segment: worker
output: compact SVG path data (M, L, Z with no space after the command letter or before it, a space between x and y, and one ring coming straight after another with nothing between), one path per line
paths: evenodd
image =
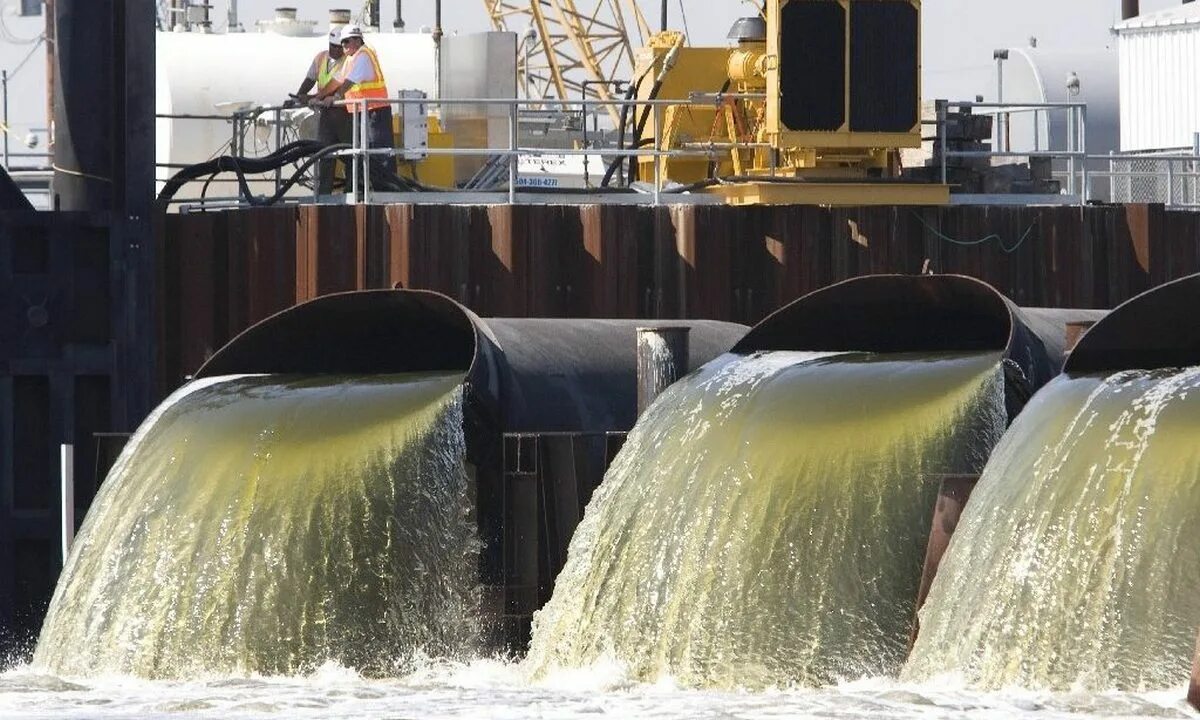
M328 34L328 48L316 55L294 98L301 103L308 103L312 98L310 92L315 86L319 93L335 86L346 57L341 44L342 25L332 25ZM344 107L326 103L315 108L318 114L318 128L317 139L327 147L336 144L350 144L352 140L350 116ZM328 158L318 162L317 195L328 195L332 193L336 159Z
M315 103L326 104L339 94L345 98L352 122L359 123L360 133L364 106L367 114L367 136L370 149L394 148L393 127L393 114L385 79L377 55L373 49L365 45L361 26L349 25L342 30L341 44L346 56L340 74L331 87L321 90L314 98ZM385 184L387 179L395 175L395 157L386 155L372 155L370 161L371 188L376 189Z

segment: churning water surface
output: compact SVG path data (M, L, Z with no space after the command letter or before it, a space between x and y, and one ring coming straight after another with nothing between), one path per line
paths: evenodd
M478 718L527 719L652 718L656 720L797 719L878 718L882 720L1097 720L1103 718L1196 718L1183 701L1184 688L1148 694L1098 693L1037 693L1013 689L987 693L963 689L955 678L945 678L918 686L887 680L861 680L813 690L709 691L681 689L668 680L640 685L614 666L602 665L529 682L519 664L483 660L464 664L430 663L403 679L367 680L350 671L331 664L306 677L262 679L232 678L180 682L150 681L121 677L70 681L40 674L23 667L0 673L0 717L15 720L50 718L175 720L197 718L222 720L300 718L461 720Z
M64 583L55 602L61 609L70 596L80 612L91 601L105 606L51 621L33 665L19 664L0 671L0 718L173 718L425 718L644 718L694 720L737 718L1027 719L1038 720L1155 717L1200 717L1186 706L1183 686L1135 694L1067 686L1058 692L1024 690L1001 683L988 692L971 688L980 679L963 672L925 674L918 682L866 677L899 670L897 635L904 617L897 613L886 636L859 644L853 632L825 632L819 623L803 631L818 647L835 648L853 640L863 658L839 674L840 653L810 655L805 667L822 669L810 675L796 673L811 688L773 683L769 673L747 672L747 655L735 647L709 642L722 656L694 663L695 654L672 655L670 640L646 636L646 646L668 649L647 657L628 628L613 628L621 641L592 653L606 623L619 622L619 613L595 612L578 603L606 573L623 577L629 601L638 606L638 573L655 564L595 565L594 549L572 548L577 568L568 592L582 595L556 598L560 606L542 618L542 644L531 661L445 660L445 642L428 657L408 642L392 648L370 648L368 665L361 674L336 661L318 662L323 654L349 659L361 654L341 636L323 634L329 619L354 620L347 611L378 594L343 596L334 577L316 587L328 600L305 604L305 576L286 588L268 588L281 604L312 608L296 615L296 622L307 629L288 642L273 641L232 626L217 626L221 643L205 644L205 629L168 611L156 615L148 628L139 623L139 607L171 610L170 593L157 593L149 586L159 572L185 581L214 607L232 602L234 617L277 623L292 617L230 600L222 582L208 583L205 578L249 572L237 550L246 531L264 532L255 512L216 512L220 508L253 508L247 500L219 494L203 479L224 471L197 461L189 482L176 485L166 499L199 512L239 519L241 534L217 524L218 536L227 540L186 563L144 564L145 551L117 543L115 557L97 556L92 567L74 567L78 579ZM779 356L714 367L673 390L693 397L693 414L674 424L652 416L614 469L618 477L634 478L651 467L638 468L639 458L658 457L696 477L724 478L726 489L746 480L768 478L774 490L741 502L726 497L725 515L783 505L805 508L806 486L835 501L823 507L831 512L811 527L844 528L838 517L860 514L890 523L908 516L903 504L884 499L908 477L955 470L978 461L979 446L994 441L996 359L985 357L943 357L901 362L877 358L787 358ZM198 437L213 447L242 435L256 451L233 470L257 475L263 494L258 498L289 505L294 522L287 534L294 542L277 547L286 568L324 568L314 545L343 538L355 547L382 548L359 533L388 540L404 529L391 521L350 526L351 539L330 531L345 524L330 515L342 512L319 493L297 499L283 489L289 476L304 477L312 489L361 498L359 518L415 517L423 511L419 503L397 515L395 501L409 474L453 479L438 492L438 506L466 491L456 457L461 454L461 433L430 443L432 428L450 429L460 425L456 378L441 378L394 378L382 387L346 379L330 384L299 381L281 395L272 380L246 379L235 393L258 393L258 409L245 418L247 429L283 407L289 420L267 437L241 430L236 412L223 402L231 394L218 387L191 398L183 407L230 414L221 432ZM1115 393L1138 399L1129 416L1119 409L1112 420L1090 412L1099 396L1094 381L1060 391L1079 394L1076 412L1088 421L1064 426L1082 431L1094 427L1111 433L1110 446L1131 452L1139 468L1153 467L1154 454L1136 452L1154 422L1167 422L1169 413L1158 412L1165 392L1176 406L1188 400L1192 378L1124 378L1102 384ZM777 598L748 593L742 581L754 567L755 552L726 555L734 574L713 589L734 593L706 606L719 614L730 609L728 597L748 597L752 616L773 618L762 634L755 634L753 617L734 630L772 652L789 650L788 606L771 605ZM620 506L646 500L618 484L599 497L579 542L623 542L619 528L638 517L634 512L621 519ZM125 537L141 538L135 503L163 500L128 489L112 497L108 533L124 526ZM820 458L841 458L860 491L839 497L834 477L807 471L791 477L780 469ZM285 462L269 473L271 448L316 444L317 475ZM855 425L849 407L865 383L873 389L866 397L891 398L877 409L883 421L868 430ZM897 560L870 541L856 545L852 536L831 532L827 537L862 555L859 562ZM436 597L459 605L460 590L401 586L427 610L436 607ZM125 460L162 468L203 450L189 443L187 452L132 454ZM1004 447L1025 449L1031 456L1062 454L1070 461L1073 443L1043 446L1010 438ZM644 518L643 542L664 538L677 511ZM769 462L740 455L746 439L754 434L770 442ZM370 460L347 471L346 448L364 443L376 448ZM721 475L708 460L722 452L745 461L734 474ZM689 437L705 440L700 457L672 456L671 447ZM805 449L787 440L799 428L822 431L820 444ZM442 547L430 560L461 558L472 542L463 536L450 548ZM652 590L681 579L697 584L701 576L645 574ZM420 557L389 566L384 552L371 567L395 567L396 579L420 566ZM800 571L808 561L805 555L784 555L775 571ZM817 400L824 413L796 413L794 401L803 396ZM736 534L709 549L736 547L739 538L769 546L768 538ZM668 493L656 499L678 511L690 502L690 495ZM196 543L197 535L187 526L181 534L151 527L174 542ZM135 578L127 597L105 595L120 578ZM1063 465L1046 459L1034 469L1034 477L1049 478ZM770 406L775 424L755 424L754 406ZM308 402L326 404L333 398L344 413L317 414ZM1135 474L1116 472L1126 493L1138 487ZM682 535L705 545L714 535L684 528ZM407 420L396 425L385 406L408 408ZM234 659L222 651L230 637L243 643ZM863 601L861 613L879 606L877 597L845 596ZM1088 496L1090 484L1084 483L1064 508ZM916 554L905 551L902 565L916 567ZM180 633L191 640L195 653L174 639ZM462 519L456 510L444 518L456 528ZM544 642L561 632L564 642L548 648ZM944 607L953 571L941 585ZM148 646L139 642L149 632L160 633ZM705 631L682 624L682 636ZM647 608L626 616L642 622ZM79 617L106 618L89 626ZM1133 442L1122 442L1124 428L1129 428ZM1184 452L1190 445L1182 441L1171 452ZM907 532L917 541L926 527ZM836 573L825 576L836 586L842 584ZM1149 387L1167 379L1166 391ZM982 497L990 497L986 477ZM439 628L426 622L419 631ZM317 611L335 611L324 619Z

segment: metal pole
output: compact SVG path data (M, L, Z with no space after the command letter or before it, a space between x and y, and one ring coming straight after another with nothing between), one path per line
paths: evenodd
M583 115L582 142L584 151L589 149L589 134L587 112L587 107L585 104L582 108ZM591 188L589 166L589 154L583 155L583 176L585 188ZM586 102L587 96L587 87L590 80L584 79L582 86L582 92L583 98Z
M655 134L654 145L655 152L653 158L655 171L654 174L654 205L657 206L661 204L661 190L662 186L661 167L662 159L661 155L662 151L661 143L662 131L659 105L653 105Z
M518 180L518 158L516 151L518 144L518 106L513 102L509 107L509 156L508 201L510 205L516 204L516 188Z
M1009 51L1005 49L994 50L993 54L997 65L997 104L1004 104L1004 83L1003 62L1009 58ZM1003 152L1008 152L1008 145L1006 141L1007 133L1007 116L1001 112L996 113L996 148Z
M947 139L948 131L948 100L936 100L936 107L938 136L941 152L941 181L942 185L948 184L948 166L947 161L948 143Z
M690 328L684 326L638 327L636 351L638 392L637 399L639 416L671 385L689 372Z
M444 33L442 23L442 4L441 0L436 0L435 5L435 23L432 34L435 47L435 54L434 58L435 68L434 86L439 98L441 97L441 46Z
M277 107L274 111L275 133L275 143L276 153L282 147L283 141L283 132L281 118L281 110ZM282 167L277 167L275 171L275 193L279 192L282 181Z
M62 444L60 448L61 508L61 544L63 565L65 566L75 537L74 486L74 447L70 444Z
M361 124L358 117L352 115L351 119L352 137L352 155L350 156L348 164L351 170L351 180L350 197L352 202L357 202L360 182L360 172L359 151L361 147L361 142L360 138L361 130ZM350 106L346 106L347 113L350 109Z
M371 201L371 193L373 181L371 177L371 170L369 114L369 104L367 100L363 99L360 107L361 127L361 133L363 152L362 156L363 172L363 192L362 201L365 205L369 205Z
M1200 172L1200 132L1195 132L1193 138L1193 145L1192 152L1193 158L1191 164L1193 175L1191 179L1192 193L1192 205L1200 205L1200 175L1196 175Z
M0 84L2 84L2 121L4 125L3 140L3 164L6 169L9 167L10 157L9 134L9 118L8 71L4 70L0 72Z
M661 26L660 28L662 32L667 32L669 28L669 0L662 0L661 5Z
M396 0L395 6L396 14L396 19L394 20L393 27L395 31L400 33L404 32L406 26L403 17L403 11L402 0Z
M1069 153L1068 160L1068 194L1073 196L1076 192L1076 156L1073 154L1077 152L1077 124L1078 120L1075 107L1068 110L1067 126L1068 134L1068 145L1067 152Z
M1174 164L1172 158L1165 158L1166 166L1167 185L1165 205L1168 209L1174 205Z
M241 32L238 10L238 0L229 0L229 5L227 15L227 32Z
M536 30L532 26L526 30L524 37L524 86L526 99L532 99L531 88L531 76L530 65L531 61L533 44L537 36ZM586 84L583 89L586 100ZM584 83L588 82L585 79Z
M1089 178L1087 148L1087 106L1083 105L1079 107L1079 142L1080 148L1079 152L1082 154L1080 170L1081 178L1081 195L1082 203L1086 205L1090 197Z

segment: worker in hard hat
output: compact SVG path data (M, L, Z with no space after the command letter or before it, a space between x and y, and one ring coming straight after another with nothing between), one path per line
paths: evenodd
M346 107L353 122L361 124L364 110L367 114L367 136L370 149L393 148L393 113L384 76L377 55L373 49L365 45L361 26L347 25L341 35L341 43L346 56L337 81L329 88L321 90L314 98L315 103L327 103L340 94L348 103ZM372 155L370 162L372 188L378 187L381 179L395 175L395 157L383 155Z
M342 25L331 25L328 35L328 48L320 52L314 57L307 74L294 97L302 103L307 103L312 97L309 93L314 87L321 92L336 86L346 57L341 44ZM317 140L327 146L338 144L350 144L352 139L350 117L345 108L331 104L316 107L318 115L318 129ZM336 159L329 158L320 161L318 165L316 193L320 195L332 194Z

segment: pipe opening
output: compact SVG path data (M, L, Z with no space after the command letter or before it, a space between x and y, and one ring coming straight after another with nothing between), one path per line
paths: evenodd
M1064 372L1083 374L1135 369L1149 370L1200 365L1200 326L1189 317L1192 309L1200 305L1200 275L1193 275L1161 286L1132 299L1117 308L1083 336L1065 366Z
M756 327L733 350L741 355L765 350L899 352L1004 350L1009 347L1014 322L1007 301L995 290L981 281L962 276L911 276L891 275L854 278L812 293L773 314Z
M410 372L452 371L469 372L473 365L477 342L475 325L464 309L450 298L432 292L404 290L385 290L328 295L284 311L246 330L201 367L196 378L245 373L284 374L384 374Z

